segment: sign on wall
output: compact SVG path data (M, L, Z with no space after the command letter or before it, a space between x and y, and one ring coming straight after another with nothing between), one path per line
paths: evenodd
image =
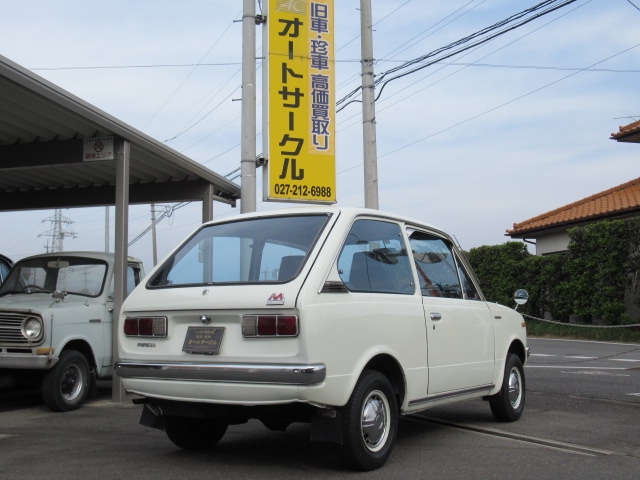
M265 192L265 200L336 203L335 134L334 37L333 0L270 0L267 20L268 36L268 172L268 187Z

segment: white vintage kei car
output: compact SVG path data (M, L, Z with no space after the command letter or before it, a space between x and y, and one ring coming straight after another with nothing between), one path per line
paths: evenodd
M114 368L136 403L144 403L141 424L165 430L170 440L183 449L210 448L222 439L229 425L260 419L269 429L283 430L292 422L310 422L310 440L334 442L348 466L360 470L378 469L389 458L397 434L398 416L461 400L484 398L499 421L517 421L525 405L524 365L528 355L525 324L521 315L511 308L486 302L464 256L447 234L425 223L375 210L328 207L305 207L241 215L204 224L157 266L125 301L119 320L119 359ZM527 293L519 290L519 304Z

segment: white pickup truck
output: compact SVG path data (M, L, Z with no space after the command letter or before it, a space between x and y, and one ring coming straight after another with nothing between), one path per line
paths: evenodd
M223 438L228 426L259 418L270 429L283 430L292 422L309 422L311 439L335 443L346 464L361 471L382 467L391 452L398 428L398 416L457 401L485 398L497 420L512 421L519 419L525 404L524 364L528 356L525 322L516 310L486 302L466 260L449 235L423 222L375 210L326 207L306 207L242 215L205 224L168 256L124 302L118 329L119 361L114 365L127 391L140 396L137 403L144 403L141 423L165 430L170 440L183 449L211 448ZM525 300L525 291L519 291L518 302Z
M96 378L109 378L112 374L113 282L114 254L90 252L63 252L28 257L16 263L0 289L0 387L9 387L24 383L40 382L45 403L54 411L67 411L79 408ZM129 257L127 272L127 289L132 290L144 276L142 261Z

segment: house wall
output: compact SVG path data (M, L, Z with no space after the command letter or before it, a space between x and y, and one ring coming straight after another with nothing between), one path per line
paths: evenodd
M540 256L555 253L567 251L570 239L568 234L565 230L561 232L558 232L549 234L536 238L536 255Z

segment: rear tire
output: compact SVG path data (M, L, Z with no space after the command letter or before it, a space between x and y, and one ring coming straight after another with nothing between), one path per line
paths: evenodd
M339 448L339 452L344 462L350 467L357 470L367 471L379 468L387 461L393 448L397 432L398 416L396 399L393 388L387 377L376 371L365 371L359 380L348 402L342 409L341 414L343 443Z
M52 411L63 412L74 410L79 408L85 399L87 395L89 384L89 365L84 355L77 351L72 350L62 351L62 353L56 365L45 373L42 382L42 392L43 398L46 404Z
M518 420L523 413L525 402L525 377L522 363L519 357L515 354L509 353L506 360L504 373L501 390L496 394L490 397L489 400L492 413L497 420L505 422L512 422Z
M226 432L228 425L213 422L212 420L177 416L165 416L165 431L169 439L177 446L183 449L193 451L209 449L215 446L222 438Z

